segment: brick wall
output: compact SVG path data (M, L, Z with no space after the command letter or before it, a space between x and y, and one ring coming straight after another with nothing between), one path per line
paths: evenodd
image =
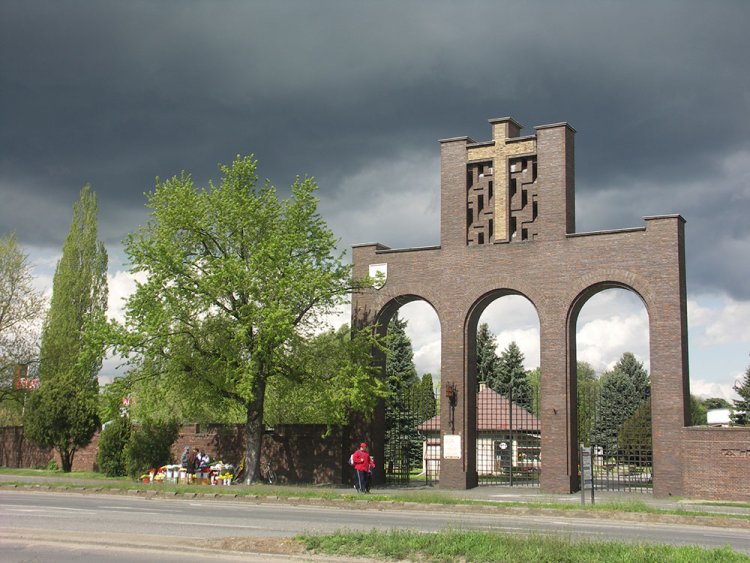
M750 502L750 427L717 428L697 427L688 427L683 429L681 438L684 485L684 495L689 498L741 501Z
M334 429L326 436L326 427L321 425L291 425L278 427L264 435L261 454L262 463L269 459L280 483L295 483L326 484L348 482L350 472L346 460L356 446L348 437L348 429ZM244 426L190 424L182 427L178 438L172 448L173 459L178 461L185 444L206 451L212 459L220 459L228 463L237 463L244 450ZM46 466L50 459L55 459L60 466L59 456L54 451L39 449L24 438L22 427L0 427L0 466L31 468ZM100 435L96 434L88 446L75 453L73 471L97 471L96 456Z
M13 426L11 427L0 427L0 466L4 467L21 468L33 468L46 466L49 460L56 456L48 450L43 450L36 447L25 439L22 426Z

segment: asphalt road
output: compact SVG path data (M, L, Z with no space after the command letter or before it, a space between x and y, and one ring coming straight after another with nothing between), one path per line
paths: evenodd
M141 549L159 549L161 561L184 560L184 547L195 540L231 537L275 537L280 539L302 533L329 533L337 530L408 529L429 532L447 529L485 530L514 533L557 533L577 538L614 539L622 541L701 545L705 547L730 546L737 551L750 554L750 535L746 529L720 528L654 523L619 522L610 520L554 517L536 515L450 512L448 506L429 511L402 509L377 509L367 506L337 507L301 506L214 500L150 499L139 497L66 493L48 493L0 490L0 543L4 561L25 561L34 556L40 561L101 561L103 549L114 562L144 560ZM53 549L56 544L61 550L51 559L46 549ZM119 559L131 552L136 554L133 559Z

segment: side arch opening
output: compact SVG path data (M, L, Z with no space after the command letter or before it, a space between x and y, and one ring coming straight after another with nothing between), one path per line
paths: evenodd
M409 295L392 300L382 310L377 320L379 333L385 337L385 349L380 358L384 378L388 385L390 393L383 406L383 461L376 460L377 466L382 468L387 486L418 486L431 485L438 482L440 470L440 420L439 399L441 356L441 327L437 312L427 300L415 295Z
M649 316L644 299L632 288L621 284L603 283L590 287L579 296L573 305L569 321L571 382L576 386L576 411L577 443L592 450L595 489L626 492L651 492L653 488L653 468L650 363Z

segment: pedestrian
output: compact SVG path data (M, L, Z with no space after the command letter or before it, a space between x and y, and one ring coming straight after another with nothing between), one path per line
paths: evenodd
M369 492L367 486L367 476L371 469L372 460L367 450L367 444L363 442L360 444L360 448L353 453L351 457L352 463L357 475L357 480L355 486L358 492L363 493Z
M198 467L201 470L205 469L209 466L210 460L208 454L201 450L199 451L197 459Z
M180 462L182 467L185 468L187 467L188 457L190 449L189 445L185 445L182 453Z
M187 471L187 478L188 484L193 483L194 477L195 472L197 467L197 460L199 451L197 447L189 452L186 465Z
M188 471L187 471L190 449L189 445L185 445L180 460L180 473L181 473L180 477L185 484L188 478Z

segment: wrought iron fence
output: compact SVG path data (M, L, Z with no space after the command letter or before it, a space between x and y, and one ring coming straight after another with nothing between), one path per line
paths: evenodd
M628 407L628 401L624 399L618 403L617 398L603 399L600 387L595 385L579 387L577 399L578 413L578 442L592 449L592 459L594 483L595 489L600 490L630 492L651 492L653 484L653 459L651 429L651 397L633 403Z
M392 486L409 486L432 485L437 481L439 474L440 453L439 416L436 412L435 397L423 391L419 392L418 384L414 386L404 386L398 393L394 393L386 402L385 433L384 447L386 484Z

